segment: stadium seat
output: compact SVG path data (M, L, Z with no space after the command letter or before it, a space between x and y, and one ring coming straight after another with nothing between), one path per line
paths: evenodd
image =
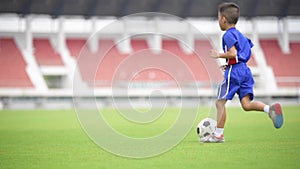
M34 54L38 64L41 66L60 66L64 65L60 55L59 53L55 51L55 50L50 43L49 39L41 38L36 38L33 40L34 50Z
M0 83L0 87L3 88L31 88L34 86L33 85L27 74L26 69L26 63L20 51L12 38L4 38L0 39L0 73Z
M267 64L271 66L273 69L273 71L277 80L277 83L279 87L296 86L300 87L300 82L295 81L294 83L293 80L294 79L300 78L300 73L299 69L300 59L299 55L300 51L300 43L298 42L291 42L290 45L290 53L288 54L284 54L281 49L277 40L273 39L269 39L265 40L260 40L260 44L266 57Z

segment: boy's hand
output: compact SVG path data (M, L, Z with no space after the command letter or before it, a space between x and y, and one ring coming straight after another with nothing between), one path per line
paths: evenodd
M219 58L219 53L215 50L210 50L210 57L215 58Z
M221 64L220 69L224 72L228 66L226 65L222 65Z

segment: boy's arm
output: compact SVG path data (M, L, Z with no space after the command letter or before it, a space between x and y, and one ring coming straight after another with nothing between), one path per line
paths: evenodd
M211 50L210 52L210 56L213 58L218 58L231 59L236 57L237 53L236 47L234 46L233 46L225 53L219 53L215 50Z

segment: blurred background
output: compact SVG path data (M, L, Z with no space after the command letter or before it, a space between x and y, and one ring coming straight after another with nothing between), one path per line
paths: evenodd
M34 109L38 108L55 109L68 109L73 107L74 84L93 89L98 104L103 107L111 107L114 100L126 107L128 98L137 105L142 107L149 106L150 96L152 106L160 103L163 98L169 106L178 106L183 98L188 100L191 107L199 102L204 105L210 104L217 92L217 86L222 80L222 73L218 67L225 61L210 59L208 53L210 49L216 49L221 51L221 39L223 32L219 29L217 17L217 6L223 0L41 0L1 0L0 5L0 109ZM300 104L300 0L232 0L240 6L241 16L237 25L238 29L252 40L255 45L252 52L252 57L248 63L253 73L256 82L255 87L255 94L258 100L262 100L268 103L279 101L285 104ZM155 68L148 68L139 72L131 72L127 70L116 71L123 62L137 53L146 50L150 61L154 59L159 60L168 52L188 66L193 79L185 78L186 74L182 73L180 66L174 68L174 72L184 83L180 86L176 85L175 81L168 73ZM93 72L95 76L90 76L89 69L96 59L104 54L103 60L98 63L98 69ZM89 107L89 98L83 97L83 107ZM229 104L234 105L239 102L235 99ZM193 91L195 83L198 91ZM179 91L183 89L187 91L183 94ZM114 95L114 91L119 94Z

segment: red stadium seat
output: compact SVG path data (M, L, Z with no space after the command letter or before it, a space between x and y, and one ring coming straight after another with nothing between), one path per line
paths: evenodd
M0 87L7 88L33 88L33 85L26 72L26 64L20 51L16 45L13 39L9 38L2 38L4 39L0 39L0 73L0 83Z
M49 39L37 38L33 40L34 50L34 54L38 64L42 66L59 66L64 65L62 60L60 54L55 51L51 45Z
M284 78L300 78L300 73L299 69L300 65L300 55L299 57L300 49L300 43L298 42L291 42L290 45L290 52L289 54L285 54L282 52L277 40L273 39L269 40L260 40L260 44L262 48L266 58L267 64L271 66L273 69L274 74L277 79ZM280 79L277 83L279 87L284 86L298 86L298 88L300 84L296 82L289 82L291 83L284 82L280 82Z

